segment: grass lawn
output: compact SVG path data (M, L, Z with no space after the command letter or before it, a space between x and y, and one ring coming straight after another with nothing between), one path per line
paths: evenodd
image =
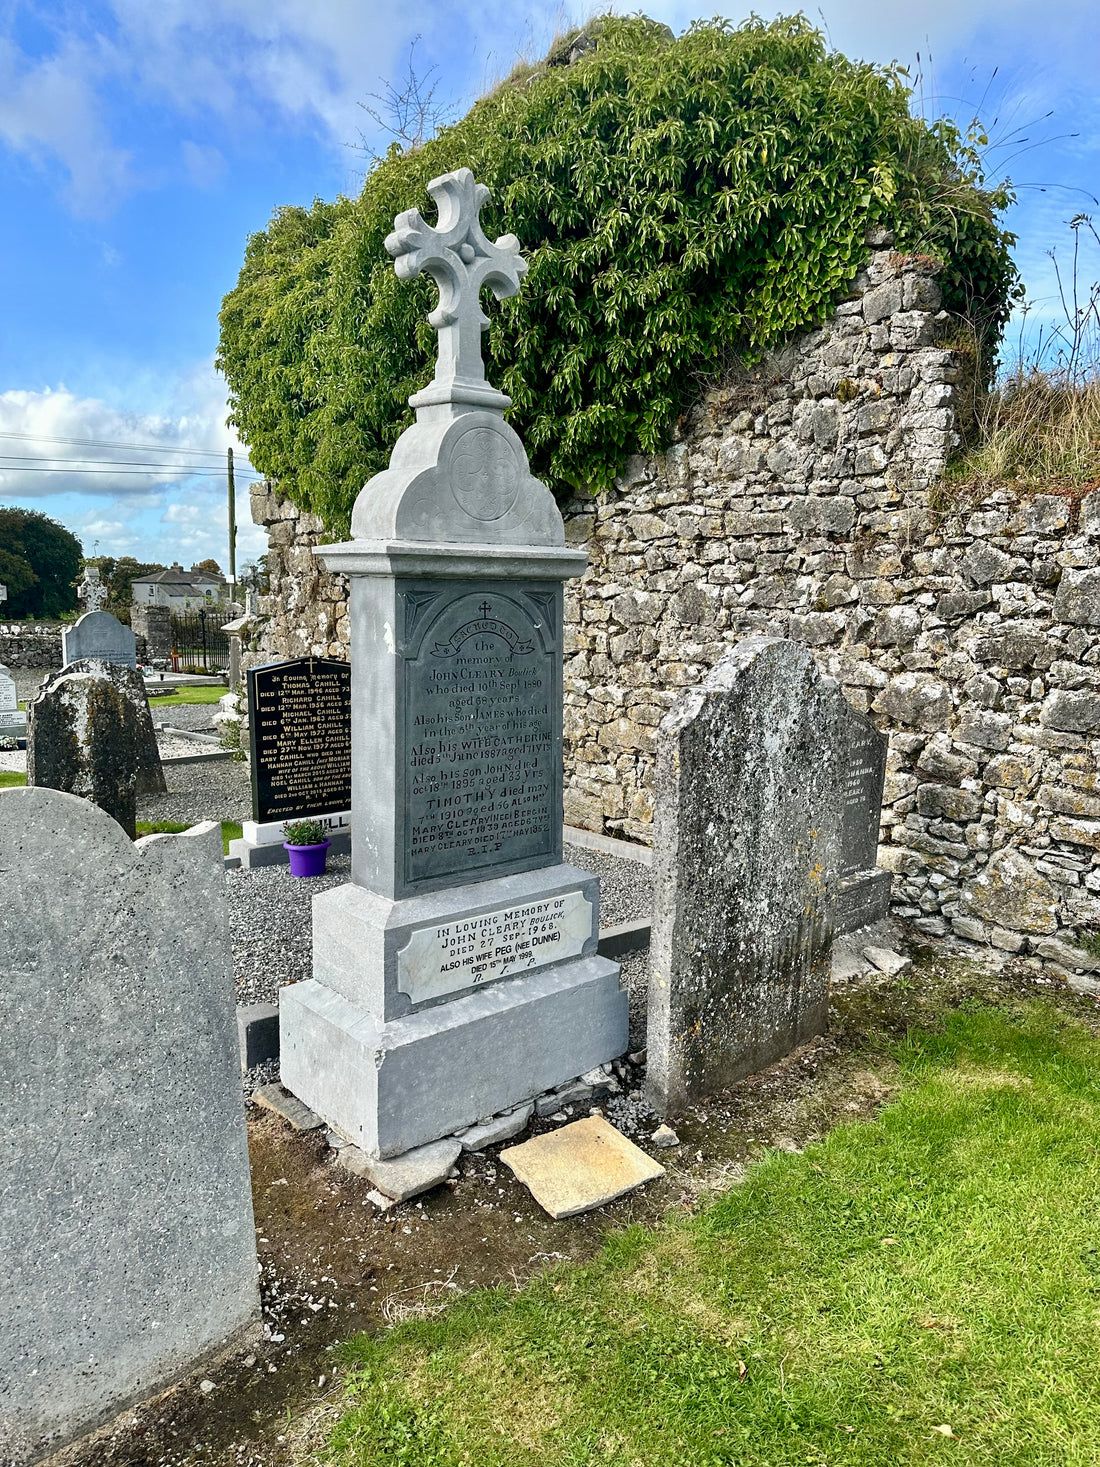
M26 774L21 772L9 771L0 771L0 789L16 787L22 787L26 785Z
M506 1467L787 1467L939 1463L1093 1467L1100 1451L1100 1039L1051 1004L1023 1000L1004 1010L972 1004L947 1014L938 1033L915 1033L897 1049L901 1089L875 1121L844 1125L801 1155L770 1152L739 1185L695 1215L613 1234L592 1265L551 1269L523 1289L472 1292L441 1313L347 1345L348 1395L324 1459L335 1464Z
M223 685L215 686L184 687L171 694L154 695L149 698L150 708L184 705L205 705L216 704L229 690Z
M136 832L138 837L157 833L180 834L191 827L186 824L172 821L144 822L139 821L136 825ZM240 839L243 833L241 823L232 821L221 821L223 854L228 854L228 847L230 839Z

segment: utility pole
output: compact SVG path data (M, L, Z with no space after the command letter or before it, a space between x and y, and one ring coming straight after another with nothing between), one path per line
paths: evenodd
M236 534L234 459L232 446L227 449L228 528L229 558L229 573L228 580L230 587L235 588L236 580L235 554Z

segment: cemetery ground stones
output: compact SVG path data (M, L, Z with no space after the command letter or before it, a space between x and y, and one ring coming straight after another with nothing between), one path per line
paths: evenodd
M807 649L779 639L749 638L727 653L700 687L685 694L661 725L658 753L653 917L648 1018L648 1093L658 1112L668 1114L767 1065L824 1030L828 996L829 962L842 879L871 860L870 831L877 828L885 737L847 704L837 684L821 674Z
M134 839L138 795L163 793L167 789L142 678L135 670L119 664L87 660L70 664L48 678L28 708L27 784L56 789L83 796L108 812Z
M93 1428L129 1403L159 1390L253 1329L258 1321L257 1266L226 923L220 830L209 822L181 836L153 836L135 844L103 810L48 787L0 791L0 854L5 896L0 914L0 1149L0 1460L27 1461Z

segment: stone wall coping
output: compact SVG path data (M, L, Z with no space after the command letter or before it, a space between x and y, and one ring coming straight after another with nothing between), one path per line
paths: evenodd
M352 540L347 542L314 546L313 552L329 570L347 575L380 576L424 576L454 578L480 577L563 580L583 575L588 563L588 551L555 547L530 547L475 544L454 544L401 541Z

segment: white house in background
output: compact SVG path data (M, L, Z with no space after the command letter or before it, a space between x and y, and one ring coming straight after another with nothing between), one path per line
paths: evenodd
M214 608L228 600L228 588L224 578L219 575L193 567L190 571L185 571L177 562L170 569L135 578L132 584L132 601L134 605L165 607L174 612L194 611L207 607Z

